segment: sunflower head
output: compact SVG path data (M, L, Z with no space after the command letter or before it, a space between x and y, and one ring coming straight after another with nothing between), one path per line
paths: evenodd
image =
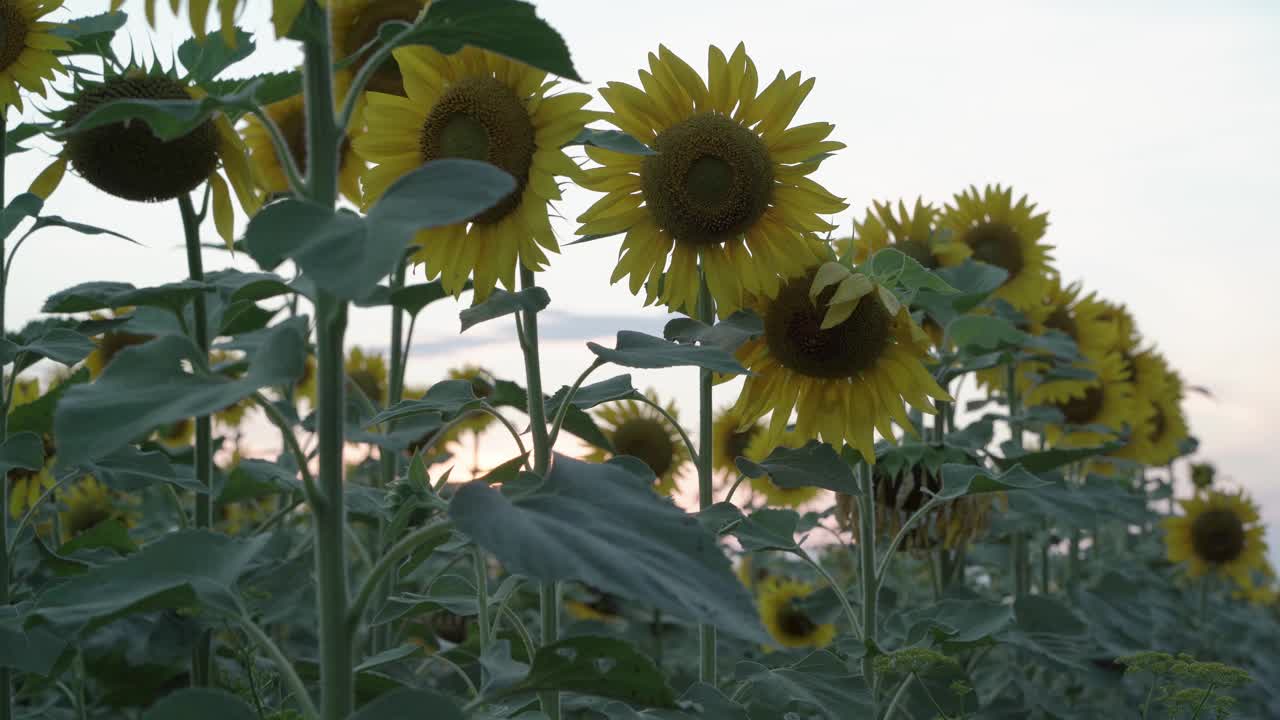
M569 615L579 620L596 621L606 622L617 619L622 614L622 605L618 597L591 587L586 587L585 598L569 600L565 604L565 608Z
M92 378L99 376L117 355L126 348L142 344L152 340L153 336L141 334L120 330L107 330L95 339L95 348L84 360Z
M928 269L936 269L945 265L953 265L962 261L971 254L971 248L936 230L938 210L917 197L913 207L909 209L903 201L899 200L896 211L893 205L887 202L873 202L862 222L854 222L854 237L836 240L834 246L838 255L843 258L852 253L853 263L863 263L881 249L893 248L912 258Z
M942 487L941 473L922 464L916 464L890 472L878 466L873 468L876 508L875 528L888 537L894 537L904 526ZM989 525L991 500L984 496L966 496L936 507L913 525L897 549L901 551L923 551L941 547L952 549L972 542L983 534ZM837 515L843 526L857 534L860 520L857 502L851 496L840 494L837 500ZM934 447L935 451L948 452L942 448Z
M833 624L816 622L805 610L799 602L813 593L814 589L811 584L784 579L768 579L761 584L758 597L760 615L766 629L778 644L788 648L821 648L829 645L834 638L835 628Z
M606 194L580 217L579 235L626 234L612 282L627 278L633 294L645 287L647 300L678 309L692 309L699 291L701 267L722 316L742 307L746 293L773 295L782 279L799 275L818 258L806 237L835 228L821 217L844 210L846 204L809 178L826 154L844 146L825 139L835 127L824 122L787 127L815 82L781 72L757 94L758 71L741 44L728 59L716 46L709 49L707 80L664 46L649 55L649 70L639 71L640 87L612 81L600 93L613 110L610 121L655 151L649 155L630 155L588 146L586 153L600 166L586 171L581 185Z
M345 363L345 370L349 382L358 388L374 405L381 406L387 402L388 386L388 371L383 356L365 352L361 347L352 347L348 353Z
M342 60L353 56L368 44L378 39L378 31L384 23L392 21L414 22L428 4L428 0L330 0L330 23L335 59ZM373 72L366 87L369 91L405 96L406 92L401 70L395 61L387 60ZM363 67L370 53L365 51L356 61L353 71Z
M745 455L754 438L761 434L763 427L758 421L751 422L729 408L723 408L717 413L713 423L713 469L729 473L736 472L735 458Z
M157 441L168 448L177 449L189 447L194 437L195 430L193 418L184 418L175 422L162 426L156 430L154 436Z
M7 476L3 481L8 483L9 515L15 519L20 518L30 508L37 504L47 489L53 487L55 483L53 475L54 458L55 450L51 437L45 435L43 448L44 460L43 464L39 469L14 468L8 471ZM0 507L0 512L5 511Z
M1046 428L1046 438L1050 445L1068 447L1082 447L1102 444L1113 440L1127 429L1131 431L1138 427L1141 409L1136 399L1132 383L1128 381L1122 358L1117 353L1086 355L1082 366L1094 372L1095 378L1085 383L1078 395L1060 397L1054 401L1046 402L1034 392L1028 396L1028 401L1034 404L1042 403L1058 409L1064 419L1064 426L1051 425Z
M16 107L20 112L23 108L20 88L41 97L46 93L46 81L52 81L64 70L54 52L72 49L68 41L54 34L57 24L43 21L43 17L56 10L62 5L62 0L0 0L0 108Z
M577 176L579 168L561 149L596 115L582 109L590 97L580 93L551 94L556 83L546 81L546 74L492 52L469 47L449 56L423 46L396 48L394 55L404 90L368 93L366 99L367 131L353 141L356 153L374 165L363 174L364 204L372 204L400 177L431 161L448 157L486 161L504 170L516 180L516 189L499 203L462 223L419 232L414 260L424 265L429 280L441 276L444 288L457 296L472 274L476 301L484 301L499 280L509 289L513 288L517 261L529 270L542 270L547 262L546 251L559 251L548 218L548 203L562 199L556 176Z
M277 496L267 496L259 498L249 499L236 502L219 504L222 530L230 535L238 535L263 523L277 510L278 502Z
M1183 392L1181 379L1168 365L1162 356L1153 349L1123 354L1124 364L1134 391L1134 403L1135 423L1128 444L1115 452L1116 456L1154 466L1166 465L1181 453L1181 444L1190 434L1182 407Z
M119 521L127 527L132 527L135 522L135 515L124 506L125 501L114 492L92 476L86 476L69 488L57 492L58 500L65 508L59 515L63 540L67 541L103 522L112 519Z
M893 437L892 422L911 430L903 399L925 412L934 412L929 398L950 399L922 366L931 340L911 319L907 309L892 292L865 276L833 261L784 282L773 297L756 300L752 305L763 320L764 335L743 344L737 352L739 361L750 371L735 409L746 417L758 417L772 411L766 442L777 445L796 410L795 430L801 438L819 438L839 447L847 442L857 448L869 462L874 462L873 428L886 438Z
M665 417L650 405L634 400L624 400L602 406L594 412L595 418L614 447L614 455L627 455L639 459L654 473L656 480L655 490L661 494L668 494L675 489L676 479L684 464L690 459L688 451L677 431ZM592 461L603 461L608 456L598 449L591 454ZM667 403L663 408L673 417L678 417L674 403ZM645 394L655 402L659 402L655 394L650 390Z
M1043 298L1051 260L1050 247L1041 241L1048 224L1047 214L1035 214L1035 206L1025 196L1014 202L1012 189L998 186L987 186L982 192L974 187L954 196L953 204L946 207L940 221L941 227L951 233L953 240L967 246L973 259L1005 269L1009 276L993 296L1005 300L1019 310L1031 308Z
M1266 549L1264 533L1256 505L1242 493L1234 494L1210 490L1196 497L1181 501L1184 515L1165 519L1167 557L1172 563L1186 563L1188 572L1194 578L1211 571L1232 578L1240 587L1248 589L1252 586L1251 571L1265 567Z

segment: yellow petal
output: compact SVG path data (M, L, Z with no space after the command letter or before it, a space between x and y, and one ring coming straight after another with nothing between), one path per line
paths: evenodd
M234 242L234 212L229 191L226 184L218 173L210 174L209 182L212 193L213 208L215 227L225 242L228 250L232 250Z
M47 200L58 186L65 174L68 162L67 157L59 156L37 176L29 188L29 192Z

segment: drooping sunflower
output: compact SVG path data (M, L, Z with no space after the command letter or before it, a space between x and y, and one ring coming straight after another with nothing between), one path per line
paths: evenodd
M62 152L34 181L30 191L46 199L60 183L68 164L91 185L113 196L137 202L156 202L176 199L208 181L211 192L215 227L229 246L234 240L234 212L228 182L245 213L253 214L261 205L243 144L226 117L218 113L183 136L165 142L156 137L146 123L139 121L111 123L67 135ZM102 105L118 100L198 100L208 95L204 90L155 65L150 68L132 66L120 74L108 73L101 81L83 84L71 95L72 105L57 115L64 129L71 129Z
M58 25L40 19L62 7L63 0L0 0L0 37L4 38L0 46L0 110L13 106L22 112L23 106L20 87L42 98L46 91L45 81L52 81L64 70L54 51L70 50L69 43L52 32Z
M86 476L70 487L57 491L58 500L65 509L59 513L62 538L65 542L107 520L114 519L120 522L126 527L132 527L136 521L136 514L127 507L126 500L92 476Z
M811 584L786 579L770 578L761 583L758 598L760 616L766 629L777 643L788 648L821 648L830 644L835 637L835 624L814 622L795 602L804 599L815 591Z
M774 483L770 476L764 476L750 479L751 488L763 497L767 505L774 507L799 507L820 496L824 491L820 488L809 486L790 488L783 488ZM776 443L769 442L769 436L762 432L755 436L744 451L744 456L758 463L779 447L798 448L806 444L807 439L796 432L785 432Z
M1036 336L1044 335L1050 331L1058 331L1069 336L1085 359L1079 366L1086 367L1089 358L1096 358L1109 352L1116 346L1117 326L1107 306L1092 294L1081 296L1082 289L1077 282L1064 286L1056 276L1046 280L1046 293L1043 300L1026 313L1030 322L1029 332ZM1088 387L1095 384L1095 379L1068 375L1057 377L1050 375L1053 363L1043 360L1031 360L1019 365L1017 377L1027 400L1033 404L1060 403L1083 397ZM996 370L1001 380L995 383L995 387L1003 387L1003 371Z
M903 201L899 200L896 214L893 204L886 202L873 202L862 221L855 221L853 237L835 241L835 248L841 257L852 250L854 263L863 263L881 249L893 248L914 259L929 270L958 264L972 254L972 249L949 235L937 232L938 210L918 197L910 210Z
M1250 575L1253 570L1264 568L1266 561L1265 527L1261 524L1257 506L1242 492L1235 494L1216 491L1210 491L1199 496L1180 501L1184 515L1163 519L1168 561L1175 563L1185 563L1189 575L1194 578L1213 572L1232 579L1243 589L1252 587Z
M545 269L548 251L559 252L548 217L549 203L562 199L556 176L578 176L578 166L561 150L596 114L582 109L591 96L581 93L550 94L556 81L548 82L546 74L497 54L469 47L449 56L422 45L395 49L394 53L408 97L384 92L367 92L365 116L368 130L352 142L357 154L374 165L363 174L364 204L371 205L399 178L426 163L441 158L462 158L489 162L514 176L517 189L496 205L465 222L419 232L413 260L424 265L428 279L440 277L445 290L458 296L468 277L473 275L475 301L484 301L498 282L514 290L517 261L533 272Z
M19 518L30 508L36 505L46 490L54 486L55 482L52 471L55 463L54 450L51 438L45 436L43 449L44 461L41 467L35 471L22 468L14 468L9 470L5 481L9 483L9 500L8 513L15 519Z
M287 193L291 191L285 167L267 128L257 116L249 115L242 135L257 182L266 193ZM299 94L265 106L262 110L280 130L296 168L304 177L307 170L306 119L304 96ZM339 167L338 186L341 193L353 203L360 204L360 178L365 166L352 148L351 140L358 132L357 126L349 127L339 151ZM350 82L350 72L341 71L334 74L335 96L340 103Z
M585 153L600 166L586 171L580 185L607 194L579 217L581 236L625 233L612 283L627 277L633 295L645 288L647 302L659 301L675 310L693 310L700 288L699 265L723 316L741 308L745 294L773 296L784 279L798 276L819 259L804 237L836 228L821 217L845 210L846 203L809 178L825 155L845 146L827 139L835 126L821 122L788 127L815 81L780 72L759 94L757 69L740 43L728 59L715 45L709 48L708 81L663 45L649 56L649 70L638 72L642 88L614 81L599 92L612 109L609 121L655 151L648 155L626 154L590 146Z
M1015 204L1012 187L988 186L981 192L975 186L954 196L953 204L946 207L939 221L940 228L950 231L955 241L969 247L975 260L1000 267L1008 272L1008 277L994 295L1020 310L1032 308L1044 298L1052 258L1049 253L1052 247L1042 241L1048 222L1047 213L1035 214L1036 205L1023 196ZM960 260L950 259L947 264L958 264Z
M737 414L730 407L721 409L716 415L713 422L713 452L712 459L713 469L733 474L737 472L735 461L737 457L744 456L753 439L763 432L763 425L757 421L752 421Z
M303 373L294 385L294 396L299 399L306 398L312 407L316 407L317 377L317 360L314 355L308 354L305 360Z
M361 390L366 397L378 407L386 405L388 393L388 372L385 360L380 354L366 353L361 347L352 347L348 352L345 364L345 371L349 381Z
M873 428L887 439L893 438L892 422L911 429L903 399L922 412L935 412L928 398L950 400L921 363L928 354L931 342L892 292L878 285L868 277L831 261L786 281L773 298L756 298L749 304L763 320L764 334L743 344L737 352L738 361L752 373L746 380L733 411L751 420L773 413L762 443L778 446L795 410L798 437L820 439L840 448L845 442L857 448L869 463L874 463Z
M172 423L167 424L157 429L154 434L156 441L168 448L177 449L190 447L195 435L195 424L193 418L183 418Z
M99 376L116 356L124 349L149 342L154 336L135 333L123 330L107 330L94 339L95 349L85 358L84 363L89 370L91 379ZM116 312L117 317L121 314Z
M283 37L288 33L306 0L272 0L274 29L277 37ZM235 46L235 16L244 0L216 0L217 13L221 24L221 36L227 44ZM215 0L189 0L188 5L190 27L197 38L203 40L207 34L208 10L215 5ZM155 6L157 0L145 0L145 14L148 22L152 27L156 26ZM180 18L181 0L169 0L171 11ZM110 0L110 9L114 11L120 8L126 0ZM327 0L320 0L321 6L325 5Z
M919 463L889 473L877 466L872 470L875 495L875 528L879 534L889 538L895 537L902 528L943 486L940 472ZM984 533L989 525L993 502L989 495L962 497L938 506L923 517L908 531L898 549L904 551L912 550L953 549L972 542ZM861 518L856 498L841 493L837 498L837 516L843 526L857 535Z
M624 400L599 406L593 413L603 432L615 448L615 455L628 455L641 460L655 475L655 491L664 495L670 494L676 487L676 478L690 458L688 450L678 432L654 407L636 400ZM588 457L594 462L602 462L610 456L604 451L596 448ZM667 402L663 408L674 418L679 418L675 402ZM651 390L645 394L656 403L661 402Z
M259 525L267 520L277 509L279 504L277 496L273 495L220 504L219 508L222 530L230 535L238 535Z
M368 44L378 39L379 28L385 23L391 21L413 22L429 4L429 0L330 0L330 26L335 60L342 60L353 56ZM406 96L405 85L401 69L394 60L388 60L373 72L366 86L368 91ZM364 65L369 56L367 52L355 61L352 70L357 71Z

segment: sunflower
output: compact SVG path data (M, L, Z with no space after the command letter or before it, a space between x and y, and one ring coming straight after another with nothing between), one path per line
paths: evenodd
M1107 313L1102 317L1114 325L1114 342L1111 348L1126 355L1131 355L1137 351L1141 343L1141 336L1137 328L1136 321L1125 305L1106 301L1102 301Z
M624 400L600 406L593 414L615 450L614 455L628 455L641 460L656 476L655 491L666 496L675 489L677 476L685 463L690 459L688 450L678 432L667 419L652 406L636 400ZM602 462L609 456L605 451L596 448L588 457L595 462ZM668 402L663 408L674 418L679 418L674 402ZM646 396L656 403L660 402L652 391L647 391Z
M1050 331L1058 331L1070 337L1082 355L1088 358L1105 354L1116 346L1117 326L1106 305L1093 295L1081 296L1082 290L1077 282L1064 287L1056 276L1046 280L1046 292L1043 300L1026 313L1030 322L1029 332L1034 336L1044 335ZM1052 369L1052 363L1046 360L1031 360L1019 365L1017 378L1029 402L1034 404L1061 403L1084 396L1088 387L1095 383L1091 378L1063 377L1042 378ZM1000 388L1004 386L1002 369L985 371L987 384Z
M1009 276L993 296L1005 300L1019 310L1031 309L1045 297L1046 284L1052 258L1048 253L1052 248L1041 241L1048 223L1047 214L1035 214L1035 205L1024 196L1014 203L1012 189L988 185L981 193L975 186L954 196L954 205L948 205L938 223L942 229L950 231L957 241L969 247L974 259L1006 270ZM959 264L960 260L952 258L947 264Z
M166 447L172 449L180 449L190 447L195 433L195 421L189 417L159 427L154 434L155 440Z
M767 505L775 507L799 507L819 496L823 491L819 488L810 486L790 488L783 488L775 484L769 475L750 479L752 489L763 497ZM763 460L778 447L797 448L804 446L808 440L795 432L785 432L777 442L769 442L769 435L759 431L744 450L744 457L757 463Z
M40 20L61 7L64 0L0 0L0 32L4 40L0 47L0 110L13 106L22 112L23 104L19 86L43 98L46 89L45 80L52 81L64 69L53 52L70 50L70 44L52 32L58 25Z
M638 72L642 89L615 81L599 92L613 110L608 120L656 152L648 155L631 155L588 146L585 153L600 166L586 171L580 185L607 194L579 217L581 235L626 234L611 282L627 277L633 295L645 286L648 303L659 301L677 310L692 310L700 288L699 265L722 316L741 308L747 293L772 297L784 279L800 275L818 258L804 239L807 235L836 228L820 216L838 213L848 205L809 178L826 155L845 146L826 139L835 126L823 122L787 128L815 81L780 72L759 94L757 70L741 43L728 59L715 45L709 48L708 81L664 46L648 57L650 70Z
M97 378L120 352L129 347L143 344L152 340L154 336L119 330L107 330L94 339L95 349L91 351L84 361L85 366L89 369L91 378ZM117 312L116 317L121 315Z
M428 4L430 0L330 0L330 24L335 60L342 60L352 57L368 44L377 40L379 28L385 23L391 21L414 22ZM402 96L407 95L401 69L396 62L388 60L371 74L365 89L372 91ZM355 60L352 70L358 70L368 58L369 52Z
M736 458L744 455L754 438L760 435L764 429L762 424L735 413L731 407L721 409L716 415L713 422L713 469L731 473L737 473Z
M820 624L811 619L796 603L812 594L815 590L811 584L783 579L768 579L761 584L758 600L760 616L767 630L777 643L787 648L821 648L830 644L835 637L835 624Z
M1088 357L1080 364L1094 373L1096 377L1088 383L1081 395L1064 400L1044 402L1062 413L1066 425L1049 425L1046 429L1046 439L1051 446L1074 447L1096 446L1113 440L1126 429L1136 430L1140 417L1140 408L1121 356L1114 352ZM1040 404L1034 393L1028 397L1029 404Z
M1190 433L1181 405L1183 397L1182 381L1178 375L1170 369L1164 357L1151 348L1124 357L1134 388L1136 421L1134 430L1126 446L1114 452L1115 456L1154 466L1166 465L1179 455L1181 444Z
M288 33L306 0L272 0L274 29L277 37L283 37ZM221 24L221 35L227 44L234 47L236 39L235 32L235 16L243 0L216 0L216 6ZM190 26L194 35L203 41L207 34L207 17L209 8L214 4L214 0L188 0ZM156 26L155 6L157 0L145 0L145 14L148 22L152 27ZM181 0L169 0L170 6L175 15L179 13ZM125 0L111 0L110 9L115 12L123 5ZM326 0L319 0L322 6L326 5Z
M450 380L466 380L470 382L474 393L476 397L485 400L492 396L495 390L494 377L488 370L477 365L468 364L458 368L449 369L447 375ZM487 413L473 413L455 426L454 438L461 435L463 431L468 431L477 436L490 426L495 419Z
M259 186L267 193L291 193L286 171L267 128L256 115L249 115L242 136ZM281 132L297 170L305 176L307 168L306 123L304 95L299 94L265 106L262 110L275 124ZM356 205L360 203L359 180L365 166L352 149L351 140L357 132L354 125L349 127L339 152L339 191ZM334 77L336 98L343 97L350 82L350 73L339 71Z
M1179 502L1185 514L1164 519L1162 523L1166 531L1167 559L1174 563L1186 563L1189 575L1195 579L1211 571L1230 578L1245 590L1252 587L1251 571L1264 568L1266 561L1265 527L1261 524L1257 506L1242 493L1236 494L1211 491Z
M832 261L786 281L772 299L756 298L750 305L763 320L764 334L743 344L737 351L738 361L750 371L733 411L750 420L773 413L763 443L777 447L795 409L797 416L795 431L802 438L819 438L839 448L846 442L858 449L869 463L874 463L873 427L886 439L893 439L892 421L911 429L902 399L924 412L935 412L928 399L951 400L921 364L931 343L893 293L862 274Z
M616 620L621 616L622 608L619 598L592 587L587 586L585 599L570 599L565 602L565 610L572 617L578 620L605 622Z
M47 436L43 437L44 446L44 461L41 467L35 471L22 468L9 469L7 480L9 484L9 500L8 513L15 519L19 518L30 508L36 505L46 490L54 486L55 482L52 471L54 466L54 450L51 439Z
M145 122L118 122L68 134L61 154L33 182L30 192L46 198L56 189L69 163L89 184L113 196L132 201L155 202L177 199L208 181L211 192L215 227L229 246L234 240L234 214L228 181L245 213L253 214L261 204L243 145L225 115L217 114L183 136L167 141L157 139ZM101 82L85 84L73 93L71 106L58 114L64 129L71 129L102 105L119 100L198 100L208 95L203 89L158 68L131 67L122 73L106 75Z
M854 237L838 240L833 244L841 258L851 251L854 263L863 263L881 249L893 248L914 259L928 270L958 264L971 255L970 247L936 231L938 210L918 197L912 210L899 200L896 215L892 204L885 202L873 202L863 221L854 223Z
M58 514L64 543L107 520L112 519L119 521L126 527L132 527L135 523L135 514L125 508L119 494L113 491L92 476L87 476L70 487L57 492L58 500L66 509Z
M549 94L555 83L546 81L546 74L492 52L469 47L448 56L422 45L395 49L394 53L408 97L376 91L366 93L368 130L354 141L355 151L374 165L362 176L366 207L376 201L396 179L440 157L488 161L516 178L516 190L496 205L463 223L418 232L414 261L424 265L428 280L439 276L446 291L458 296L472 272L476 302L485 300L500 279L507 289L514 289L517 260L528 270L541 271L548 261L544 250L559 251L548 217L548 203L562 198L556 176L578 176L578 166L561 150L596 114L581 109L591 98L585 93Z
M875 529L883 535L892 539L903 527L942 487L941 473L917 463L889 474L878 466L872 469L875 494ZM983 534L989 525L992 502L988 496L967 496L937 506L909 529L898 550L930 550L940 547L952 549L968 544ZM837 516L843 526L857 534L860 520L856 498L841 493L837 498Z
M349 383L357 387L371 402L380 407L386 403L388 394L388 371L384 358L379 354L367 353L359 347L352 347L348 353L345 363L345 370Z
M314 355L308 354L305 360L302 376L296 382L294 388L294 395L296 399L306 398L310 403L312 407L316 407L317 377L317 361Z
M39 382L33 379L12 381L12 398L10 410L35 401L41 396ZM5 377L5 386L8 387L11 381L9 377Z
M265 521L277 510L278 502L277 496L266 497L246 500L219 505L222 524L222 528L228 535L238 535L259 525Z

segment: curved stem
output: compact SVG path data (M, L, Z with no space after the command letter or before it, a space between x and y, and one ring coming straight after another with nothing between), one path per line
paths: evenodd
M477 604L477 621L480 634L479 640L482 657L486 654L490 645L490 615L488 581L488 571L483 550L477 546L472 548Z
M245 613L238 618L238 622L248 635L253 638L272 659L276 665L279 672L301 706L303 717L312 720L320 717L316 707L305 686L292 664L279 647L262 628L258 625Z
M857 613L849 601L843 587L839 585L832 575L806 552L800 548L795 554L808 564L823 577L837 595L844 610L847 619L851 627L860 637L863 633L862 625L859 621Z
M294 457L295 462L303 479L303 488L309 504L315 505L322 501L315 485L315 481L309 467L308 459L282 412L264 396L259 392L255 392L251 397L264 411L270 421L280 430L283 442Z
M195 452L194 459L196 480L207 492L195 495L195 524L197 528L210 528L213 524L212 473L212 425L210 415L195 418ZM184 193L178 199L185 240L189 279L202 283L204 279L199 233L200 222L188 194ZM198 687L209 687L212 668L212 635L205 631L197 641L192 662L192 685ZM204 293L196 293L193 302L193 338L203 357L202 362L207 363L210 343L206 298Z
M699 486L699 508L704 511L714 503L713 490L713 470L712 466L714 437L713 428L713 372L701 367L699 378L699 447L696 455ZM716 632L714 625L704 623L699 625L700 668L699 677L702 682L715 686L717 677ZM716 306L706 278L705 269L700 267L700 288L697 307L697 319L709 326L714 325L716 318Z
M520 638L525 648L528 657L533 658L536 653L536 647L526 626L516 613L509 607L504 604L498 607L500 617L505 617L512 628ZM498 618L495 618L493 635L496 636L496 632L498 627Z
M416 28L416 23L384 44L379 45L375 51L361 66L353 78L338 116L338 127L345 128L349 125L358 99L362 94L368 82L374 74L391 56L401 39L409 35Z
M262 109L262 108L254 107L253 114L267 131L275 150L276 157L285 173L290 189L295 193L302 193L306 186L305 181L298 167L292 150L277 123Z
M418 529L403 538L390 548L374 563L355 598L351 603L346 623L348 634L353 634L360 624L362 615L380 580L405 557L423 545L451 532L453 525L451 521L443 520Z
M906 676L893 696L884 713L881 720L891 720L891 719L911 682L915 674Z
M894 557L899 546L915 523L945 501L938 501L936 497L929 500L904 523L891 541L876 568L876 588L877 592L882 588L887 572L888 565Z
M738 477L734 483L730 488L724 501L724 502L731 503L732 499L738 488L748 477L744 474L739 473Z
M604 364L605 362L598 358L584 370L570 387L553 420L549 432L549 445L553 447L566 417L573 398L583 383L592 372Z
M654 408L659 414L663 416L678 433L691 457L695 458L699 458L700 454L699 448L693 442L675 417L674 417L659 404L651 399L643 393L639 393L635 399Z

